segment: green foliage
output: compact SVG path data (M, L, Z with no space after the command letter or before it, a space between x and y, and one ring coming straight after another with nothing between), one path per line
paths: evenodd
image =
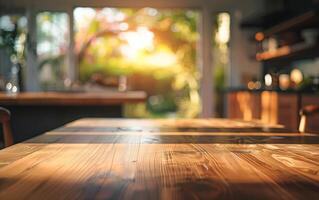
M67 34L68 25L67 22L68 17L66 13L60 12L39 12L36 18L37 28L37 52L39 63L38 68L39 74L39 78L43 89L58 89L64 86L62 81L66 78L67 52L68 45Z
M149 112L153 114L175 112L179 115L185 117L194 117L200 112L200 104L198 91L199 87L198 82L199 77L196 65L196 43L198 39L197 25L198 17L198 12L187 10L156 10L151 8L135 9L117 9L113 8L108 10L100 9L95 9L95 14L88 23L86 27L76 34L76 45L78 48L78 53L80 72L80 80L84 82L90 79L93 74L98 73L108 76L113 76L139 74L145 75L151 77L157 81L157 84L163 84L163 81L170 80L172 86L167 88L165 95L161 91L157 91L155 86L152 92L162 97L161 103L155 104L148 103L144 108ZM154 34L153 47L134 51L134 59L123 55L122 48L130 44L121 37L122 32L136 31L141 26L146 27ZM112 17L120 14L126 16L118 20L108 20L105 16L108 12L112 12ZM109 27L117 27L124 23L128 24L129 29L121 31L113 29Z
M13 15L9 15L11 16L4 16L0 17L0 20L6 20L8 21L4 24L7 24L7 26L13 26L11 27L0 27L0 48L3 48L7 50L12 59L16 60L18 62L23 63L24 61L24 52L25 54L24 48L26 40L26 24L20 23L19 25L19 19L20 21L24 20L24 17Z
M12 31L0 30L0 36L1 38L0 47L5 48L7 49L10 55L15 55L17 53L15 48L15 44L17 35L17 30L16 28Z

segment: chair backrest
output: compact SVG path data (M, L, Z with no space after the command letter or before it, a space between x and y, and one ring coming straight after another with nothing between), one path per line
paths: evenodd
M2 124L3 129L3 133L4 143L5 147L7 147L13 144L13 138L10 123L10 118L11 116L10 111L2 107L0 107L0 121Z
M308 131L307 128L309 126L308 117L317 113L319 113L319 106L317 105L308 105L304 107L300 110L300 115L301 117L299 127L299 132L303 133L307 131Z

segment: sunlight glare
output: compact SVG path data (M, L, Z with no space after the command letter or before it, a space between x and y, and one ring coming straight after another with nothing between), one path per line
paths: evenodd
M218 20L220 24L220 26L217 31L216 38L214 39L220 43L226 44L229 40L230 36L230 28L229 30L230 24L230 17L228 13L222 13L218 16Z
M159 52L154 54L150 56L148 56L145 60L145 62L150 64L151 65L158 67L169 67L173 66L177 64L177 60L176 56L172 53L166 52Z
M123 55L129 58L133 58L137 56L138 51L145 49L146 50L150 50L154 47L153 46L154 33L150 31L147 27L139 27L138 26L137 31L133 31L125 32L121 33L119 37L123 40L124 40L129 44L121 46L120 48Z
M87 23L91 21L95 16L96 14L96 12L93 8L89 8L79 7L75 9L74 10L74 15L76 26L77 27L80 29L87 26Z

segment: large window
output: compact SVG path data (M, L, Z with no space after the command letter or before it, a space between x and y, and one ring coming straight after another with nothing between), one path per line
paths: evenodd
M9 14L11 15L4 15L0 16L0 90L5 90L15 92L19 90L23 89L22 80L22 71L24 67L25 63L25 50L27 34L27 20L25 16L21 15Z
M58 12L42 12L37 15L36 19L37 27L37 47L39 79L41 88L44 90L53 89L59 89L64 87L64 83L67 78L67 72L68 60L67 58L69 46L68 17L67 13Z
M12 59L23 65L24 61L24 49L28 46L31 54L36 48L37 58L29 57L31 67L36 69L29 70L25 73L28 80L34 76L33 71L38 70L41 90L50 90L69 89L68 87L73 85L90 90L94 86L103 84L102 91L113 90L145 90L149 96L146 104L129 106L125 110L126 116L156 117L197 117L201 112L201 99L199 93L199 79L213 81L216 87L212 93L218 93L212 102L217 102L215 106L218 116L222 116L223 108L222 90L225 86L225 75L228 69L229 17L228 13L220 13L214 16L216 21L213 38L213 44L208 48L203 42L205 38L198 38L205 33L208 29L202 28L199 34L197 24L202 23L208 23L207 17L201 17L201 11L192 9L116 8L107 7L103 8L77 7L73 11L73 17L65 12L38 12L34 22L32 11L29 19L31 28L36 22L36 27L30 31L29 38L26 32L27 27L26 18L14 15L2 16L0 20L1 35L0 42L0 88L10 78ZM210 73L200 74L198 68L208 69L212 61L214 68L212 80L207 79ZM204 56L212 46L214 50L213 61ZM202 86L201 96L205 96L210 89ZM31 86L28 81L28 86L37 89L37 82ZM199 56L197 46L201 49L200 60L196 60ZM204 101L206 108L211 105L209 101ZM75 30L69 30L71 22ZM69 82L75 78L75 84ZM26 46L27 37L29 42ZM199 39L203 39L199 44Z
M77 59L77 63L79 70L79 78L82 84L96 82L97 79L107 85L109 82L110 90L114 79L115 81L125 77L127 84L127 88L133 90L145 90L149 95L147 103L143 105L137 105L126 108L126 114L129 116L135 116L148 117L155 116L194 117L198 115L200 111L200 100L198 91L199 87L198 78L199 80L198 68L196 64L197 52L196 48L199 37L197 30L197 25L199 16L199 12L194 10L170 9L161 9L147 8L137 9L101 8L97 9L91 8L76 8L74 11L75 29L75 52Z

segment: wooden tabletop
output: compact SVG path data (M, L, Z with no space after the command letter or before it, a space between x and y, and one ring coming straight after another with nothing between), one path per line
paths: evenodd
M129 103L144 102L146 99L146 93L142 91L130 91L124 92L109 91L105 92L45 92L27 92L15 94L0 93L0 105L109 105Z
M268 127L258 122L231 121L218 119L176 120L152 120L82 119L32 139L0 151L0 199L166 199L290 199L316 200L319 196L319 135L292 133L288 133L279 126Z

